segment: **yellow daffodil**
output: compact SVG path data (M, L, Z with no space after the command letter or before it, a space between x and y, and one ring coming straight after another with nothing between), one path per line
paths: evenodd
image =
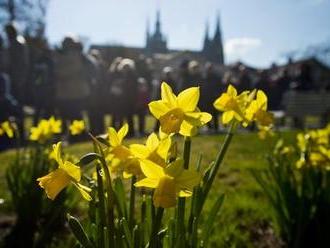
M200 112L197 106L199 100L200 94L199 87L192 87L187 89L183 91L177 96L173 93L172 88L166 83L164 81L161 85L161 100L155 101L149 103L149 108L154 117L160 121L160 126L161 131L167 134L175 133L179 133L184 136L192 136L196 134L198 129L197 128L202 126L211 120L212 116L208 113L204 112Z
M135 184L136 187L144 187L151 188L155 189L153 196L153 200L155 207L161 207L165 208L174 207L176 204L176 200L178 196L183 197L191 197L193 188L199 184L201 176L196 171L190 170L185 170L183 167L183 159L179 159L169 164L169 165L165 168L149 160L141 160L141 167L142 171L146 177Z
M13 138L14 136L14 128L9 121L4 121L6 122L1 123L0 128L0 136L4 135L5 133L9 138Z
M91 198L89 194L90 190L88 187L84 186L79 183L81 179L81 172L80 167L68 161L63 161L61 155L61 142L60 142L53 146L53 148L56 160L59 166L55 171L51 172L47 175L37 179L41 188L45 189L48 198L54 200L59 193L66 187L71 183L76 186L76 187L80 192L83 197L90 202Z
M259 125L264 126L268 126L272 124L273 122L273 114L269 112L267 112L267 106L268 100L266 95L262 90L258 90L257 93L256 99L251 102L248 107L246 111L246 116L249 121L256 121Z
M108 135L110 147L107 155L106 159L110 166L111 171L116 173L123 172L124 178L128 178L134 175L140 176L141 172L139 162L137 158L133 156L130 150L127 146L123 145L123 138L127 135L129 128L127 124L125 124L119 129L118 133L112 126L108 130Z
M74 120L69 127L70 132L73 136L81 134L85 129L85 124L83 120Z
M273 137L275 134L272 128L274 128L270 125L268 126L258 126L259 131L258 132L258 136L261 140L265 140L267 138Z
M172 143L171 140L170 136L165 137L167 138L162 139L158 139L157 135L155 133L151 133L148 138L145 145L139 144L134 144L130 145L130 150L134 156L140 159L147 159L164 167L166 163Z
M38 124L36 127L32 127L31 129L30 140L40 142L38 143L43 143L52 138L54 134L58 134L61 133L62 120L57 120L53 117L49 118L51 119L45 120L47 119L42 119Z
M236 89L231 85L229 85L227 89L227 92L221 94L219 98L215 100L214 104L213 104L216 109L223 112L222 116L222 120L223 124L227 124L229 123L234 119L235 119L240 122L242 122L246 126L247 124L245 116L245 107L249 98L248 91L245 91L239 95L238 94Z

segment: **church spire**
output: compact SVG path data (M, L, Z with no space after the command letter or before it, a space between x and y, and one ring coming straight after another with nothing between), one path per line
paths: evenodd
M150 39L150 32L149 21L149 17L146 22L146 43L147 45Z
M158 10L157 9L156 20L155 34L161 34L161 28L160 15L160 11Z
M221 29L220 24L220 13L218 12L216 20L216 28L214 36L213 41L212 40L214 51L215 53L218 58L218 61L222 64L224 64L224 58L223 45Z
M207 20L205 27L205 32L204 39L203 50L206 51L209 47L210 42L209 35L209 24Z

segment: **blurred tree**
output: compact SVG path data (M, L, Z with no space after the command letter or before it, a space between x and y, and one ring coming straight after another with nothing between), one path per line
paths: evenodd
M43 37L46 23L45 19L49 0L0 0L0 23L2 27L9 22L15 22L19 24L23 29L25 33L31 36Z

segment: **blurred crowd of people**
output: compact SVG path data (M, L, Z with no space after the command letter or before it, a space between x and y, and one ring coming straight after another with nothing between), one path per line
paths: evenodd
M23 106L32 106L34 123L41 118L46 118L53 115L67 122L83 118L82 113L87 113L91 133L98 134L105 131L105 115L112 115L112 121L111 125L118 128L124 121L130 125L130 136L143 135L145 131L145 119L148 112L148 101L160 98L160 82L165 81L171 85L175 93L192 86L200 86L201 90L200 108L204 111L210 112L214 118L208 129L217 131L219 129L217 113L212 106L213 102L220 93L226 90L228 84L234 84L241 91L256 88L264 90L269 96L270 110L280 109L282 96L291 87L302 90L309 90L313 88L310 72L310 68L306 65L302 66L298 77L292 78L285 69L279 74L271 75L265 70L258 72L257 77L251 77L246 67L239 65L226 72L219 70L217 66L210 63L200 64L195 61L184 60L176 69L169 66L162 68L161 73L155 73L153 60L142 55L136 60L118 57L112 61L107 61L98 50L92 49L85 53L82 43L72 37L65 37L60 47L52 50L44 39L25 38L17 33L17 30L13 24L8 24L5 28L6 38L0 38L0 123L10 117L15 117L22 137L24 137L24 115ZM137 118L137 124L133 123Z

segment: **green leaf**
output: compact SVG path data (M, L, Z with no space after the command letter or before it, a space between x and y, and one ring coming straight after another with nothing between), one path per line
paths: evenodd
M88 153L81 157L78 163L79 166L83 166L87 165L100 158L100 155L96 153Z
M123 217L127 219L128 214L127 213L127 209L126 198L125 189L122 181L120 178L116 178L115 180L114 178L114 190L116 195L116 199L118 204L119 211L122 218Z
M70 228L72 231L74 235L82 246L87 247L93 247L93 246L83 228L78 219L68 214L67 213L67 217Z
M125 237L125 241L126 243L129 248L133 248L133 246L132 237L129 229L127 220L124 218L123 217L120 221L120 224L124 233Z
M223 194L221 194L217 199L212 208L210 212L207 220L204 225L203 230L202 240L204 248L205 247L207 247L208 240L212 230L214 221L216 220L216 217L223 204L225 195Z

